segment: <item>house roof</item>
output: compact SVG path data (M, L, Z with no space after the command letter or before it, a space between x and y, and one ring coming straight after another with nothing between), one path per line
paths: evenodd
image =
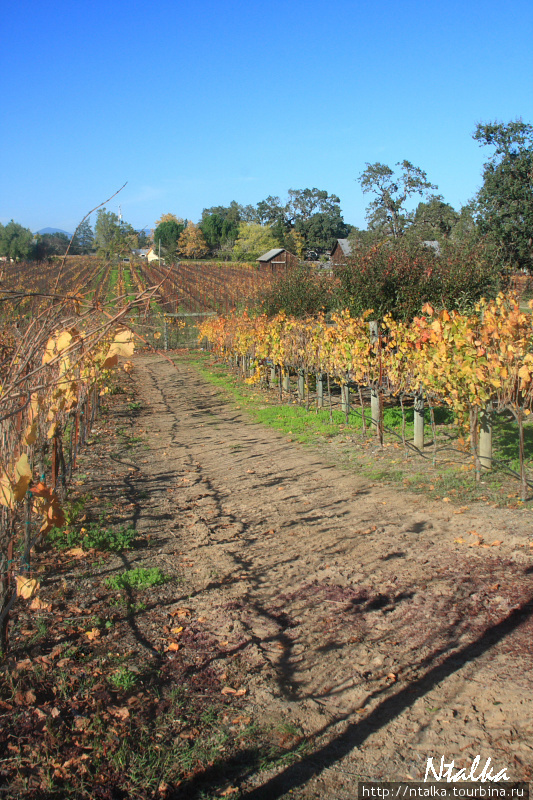
M441 250L439 241L437 240L429 240L421 242L423 245L430 248L434 250L437 255L439 255Z
M341 248L345 256L349 256L352 255L352 248L350 243L348 239L337 239L337 243Z
M268 261L284 252L284 248L275 248L277 249L272 249L257 259L259 261Z

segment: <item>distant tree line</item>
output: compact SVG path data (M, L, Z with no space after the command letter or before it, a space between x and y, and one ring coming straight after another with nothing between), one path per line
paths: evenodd
M358 179L363 192L372 196L367 209L367 228L363 230L344 223L338 196L316 188L289 189L285 201L272 195L254 205L241 205L235 200L228 205L205 208L197 225L168 212L157 221L151 238L143 231L137 231L112 212L102 209L97 213L94 233L87 219L78 229L68 252L72 254L95 252L107 259L129 255L133 249L151 245L170 263L178 258L214 258L253 261L272 248L283 247L304 260L318 260L330 252L338 239L348 238L354 255L385 242L388 247L415 245L431 241L433 249L454 244L471 247L481 242L499 269L533 271L533 126L519 120L508 123L494 122L478 124L472 138L493 150L483 168L483 183L478 193L468 204L457 210L447 203L422 169L405 160L392 167L379 162L368 164ZM0 228L0 256L16 259L43 259L66 253L69 237L60 233L36 235L12 221ZM418 205L413 208L413 201L419 197Z

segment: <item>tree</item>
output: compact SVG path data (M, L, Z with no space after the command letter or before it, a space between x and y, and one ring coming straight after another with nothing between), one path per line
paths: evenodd
M142 249L143 248L148 248L152 242L151 235L148 234L144 228L140 230L136 231L137 235L138 248Z
M169 212L162 215L155 223L156 229L161 223L172 221L178 224L182 224L185 228L185 221L181 218L172 213Z
M338 238L344 238L348 235L350 228L345 223L338 209L335 209L330 212L321 212L315 213L306 219L297 219L295 226L295 231L300 234L304 241L308 256L315 257L333 249Z
M76 232L71 247L71 252L74 253L86 254L90 253L93 248L94 242L94 235L89 220L87 219L81 223Z
M287 202L283 205L278 197L271 196L257 204L257 214L260 222L270 226L279 245L293 252L297 252L299 247L302 252L314 257L333 247L336 239L345 237L349 230L341 215L340 199L324 190L306 188L302 190L289 189ZM295 232L299 236L294 240Z
M408 161L404 160L395 164L402 169L400 175L396 176L391 168L379 162L372 164L367 163L366 168L358 178L364 193L371 192L377 195L367 208L367 217L371 230L379 230L385 238L390 236L396 239L402 236L412 219L405 206L406 201L414 194L423 195L430 190L437 189L436 185L430 183L425 172Z
M200 227L189 221L186 228L180 235L178 245L179 251L184 257L196 259L204 257L208 252L208 247Z
M169 261L175 261L179 247L179 240L181 235L185 229L185 224L174 219L167 219L158 225L154 232L154 246L157 252L161 243L161 248Z
M266 252L278 246L278 244L271 229L256 223L241 223L239 227L239 234L233 249L233 255L236 260L249 261L254 261Z
M440 242L451 237L453 231L459 220L460 216L450 204L446 203L441 195L431 195L426 202L419 203L413 217L408 232L419 241L436 240Z
M137 234L130 224L122 221L114 212L109 212L105 208L98 210L95 228L95 243L99 256L107 260L121 256L129 255L133 249L137 247Z
M238 223L242 220L243 207L235 201L232 201L228 207L220 206L211 207L203 210L202 215L202 221L208 216L212 214L216 214L228 221Z
M265 200L261 201L257 205L257 221L263 225L272 225L279 222L285 225L286 223L286 205L283 206L279 197L277 196L268 196Z
M203 217L200 226L208 247L210 251L217 252L223 249L228 243L232 247L238 235L239 223L218 213L213 213Z
M502 266L533 271L533 126L518 120L506 124L497 122L479 123L473 136L481 145L494 147L494 153L483 167L483 184L477 196L477 220L481 234L487 236L495 245Z
M11 220L6 226L0 226L0 255L14 260L25 260L34 258L35 248L34 237L30 230Z
M305 221L309 219L314 215L318 213L331 216L340 216L340 199L335 195L329 195L327 191L315 188L311 189L307 188L303 190L297 190L289 189L288 193L289 199L286 208L287 213L291 222L294 223L299 219Z
M61 232L57 232L52 234L48 233L39 235L35 245L35 256L37 260L43 260L55 256L62 256L66 254L70 241L69 236Z

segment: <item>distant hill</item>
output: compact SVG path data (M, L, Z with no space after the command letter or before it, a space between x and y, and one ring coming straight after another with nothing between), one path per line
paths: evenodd
M50 234L61 233L67 235L70 239L71 235L69 232L68 232L64 230L57 228L50 227L46 227L36 232L39 234Z

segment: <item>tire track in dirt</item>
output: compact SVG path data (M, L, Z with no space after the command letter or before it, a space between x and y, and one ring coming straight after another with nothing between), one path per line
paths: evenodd
M144 408L141 420L150 446L142 468L171 504L162 557L176 558L176 546L190 561L185 575L190 604L211 632L245 663L250 700L263 716L296 724L314 738L316 749L338 746L338 757L316 755L312 764L319 777L287 778L302 797L353 797L355 776L402 778L423 776L429 755L469 765L478 753L515 778L527 778L533 761L531 652L533 579L528 545L531 535L528 513L479 506L461 514L455 507L377 485L330 465L321 455L246 419L184 362L174 367L158 356L136 356L135 380ZM468 548L453 541L472 529L500 546ZM273 786L265 786L265 797L283 796ZM141 515L140 526L148 529L154 520Z

